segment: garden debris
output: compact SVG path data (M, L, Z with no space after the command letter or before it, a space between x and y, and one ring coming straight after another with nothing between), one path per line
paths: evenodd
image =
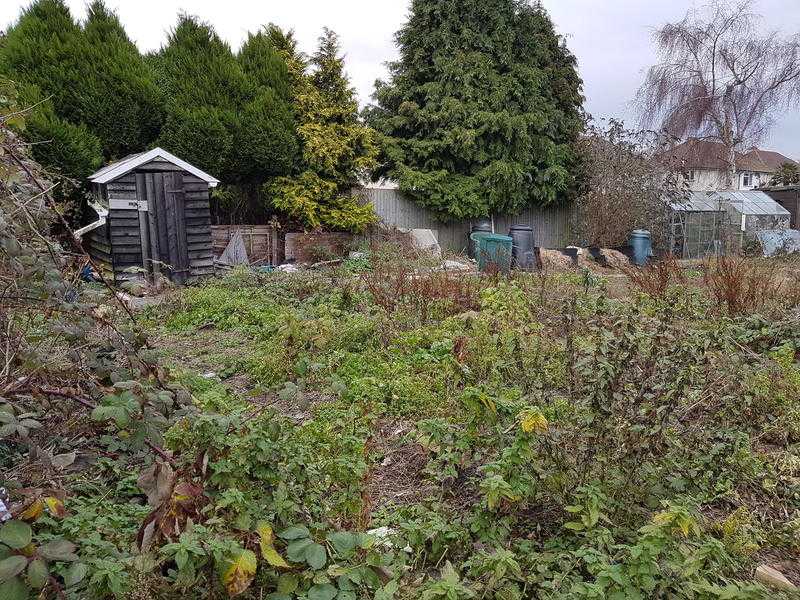
M376 435L372 437L375 452L384 458L372 469L367 491L373 507L380 507L389 504L412 504L434 490L435 486L426 482L423 476L423 471L428 461L427 451L418 443L404 440L405 436L412 428L411 424L395 420L388 420L378 424Z
M475 269L475 267L472 263L456 260L445 260L442 264L442 269L446 271L471 271Z
M438 258L442 258L442 251L437 238L437 233L430 229L410 229L408 231L413 247L417 250Z
M281 265L275 268L275 271L286 273L296 273L302 269L297 265L292 263Z
M544 272L561 271L571 270L573 266L571 258L566 256L559 250L540 248L540 256Z
M241 230L237 230L233 235L224 251L217 262L223 265L229 266L250 265Z
M8 494L6 488L0 488L0 523L10 520L12 516L7 504L9 501Z
M793 229L781 229L777 230L766 230L756 232L756 237L763 251L763 256L769 257L800 252L800 231Z
M768 565L762 563L756 570L755 575L755 579L766 586L781 591L792 591L798 588L779 571Z

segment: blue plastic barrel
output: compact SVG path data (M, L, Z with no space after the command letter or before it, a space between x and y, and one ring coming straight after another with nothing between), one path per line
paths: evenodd
M633 252L633 261L635 265L644 266L652 255L653 257L651 236L650 232L646 230L634 230L631 234L629 244L632 248Z

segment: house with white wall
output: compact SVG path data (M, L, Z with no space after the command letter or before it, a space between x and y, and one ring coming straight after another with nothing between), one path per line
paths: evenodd
M732 190L728 185L727 176L727 151L724 145L718 142L694 139L690 139L677 146L668 153L670 161L684 173L690 191L736 191L751 190L768 185L771 178L783 163L795 163L795 161L777 152L759 149L754 147L745 152L736 152L736 176Z

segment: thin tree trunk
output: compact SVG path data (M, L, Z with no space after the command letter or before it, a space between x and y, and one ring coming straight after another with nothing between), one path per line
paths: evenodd
M736 167L736 151L733 141L726 143L727 183L727 188L730 190L734 190L738 189Z

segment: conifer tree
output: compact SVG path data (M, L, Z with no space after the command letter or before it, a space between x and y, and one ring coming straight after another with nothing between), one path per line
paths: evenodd
M62 0L39 0L24 10L17 22L8 31L0 48L0 74L18 83L21 103L34 108L27 118L25 137L34 144L32 148L34 157L51 171L80 180L102 163L102 142L80 119L82 100L81 93L81 71L77 59L81 42L81 30Z
M156 138L161 125L162 115L160 95L150 71L136 47L127 36L116 15L107 9L101 0L96 0L91 4L86 22L83 29L76 23L62 0L38 0L23 13L18 22L9 32L7 42L0 51L0 70L29 90L37 89L41 97L51 99L53 115L38 120L39 125L56 123L52 117L76 127L83 127L100 140L104 157L107 161L143 149ZM78 178L87 173L70 173ZM62 134L71 127L63 127ZM38 98L25 98L30 102Z
M295 164L298 149L290 100L289 78L287 68L279 53L273 49L265 33L251 34L237 57L209 25L184 15L169 37L168 44L151 59L167 101L167 119L159 140L160 145L221 178L225 183L239 185L249 196L270 178L290 173Z
M368 123L381 134L382 158L374 177L389 176L397 181L401 189L422 204L445 216L463 218L487 216L496 212L516 212L529 205L547 205L568 197L573 187L577 163L575 145L581 126L581 82L576 72L575 59L557 35L547 14L540 5L531 6L527 0L412 0L409 20L396 35L401 57L390 66L390 81L376 83L375 104L365 111Z
M297 109L298 131L302 146L302 168L298 176L280 178L268 187L268 192L273 198L274 205L310 228L323 227L342 230L361 231L375 219L372 209L353 194L352 188L374 164L377 151L372 130L360 121L354 92L345 73L338 38L334 32L326 28L319 40L319 47L310 60L311 73L299 70L306 60L297 51L290 34L282 38L288 42L283 47L290 72L295 69L293 92ZM279 34L273 30L273 38L280 39Z
M96 0L89 6L87 19L82 33L78 60L82 74L80 86L82 101L73 120L85 124L102 140L105 159L113 159L144 150L157 138L163 122L163 98L156 84L153 72L147 65L135 44L129 39L116 14L110 11L101 0Z
M238 60L253 89L253 98L244 105L238 117L237 128L235 135L235 159L238 167L236 175L256 190L268 179L290 173L297 163L299 150L292 104L291 80L286 63L265 32L250 35L238 54Z

